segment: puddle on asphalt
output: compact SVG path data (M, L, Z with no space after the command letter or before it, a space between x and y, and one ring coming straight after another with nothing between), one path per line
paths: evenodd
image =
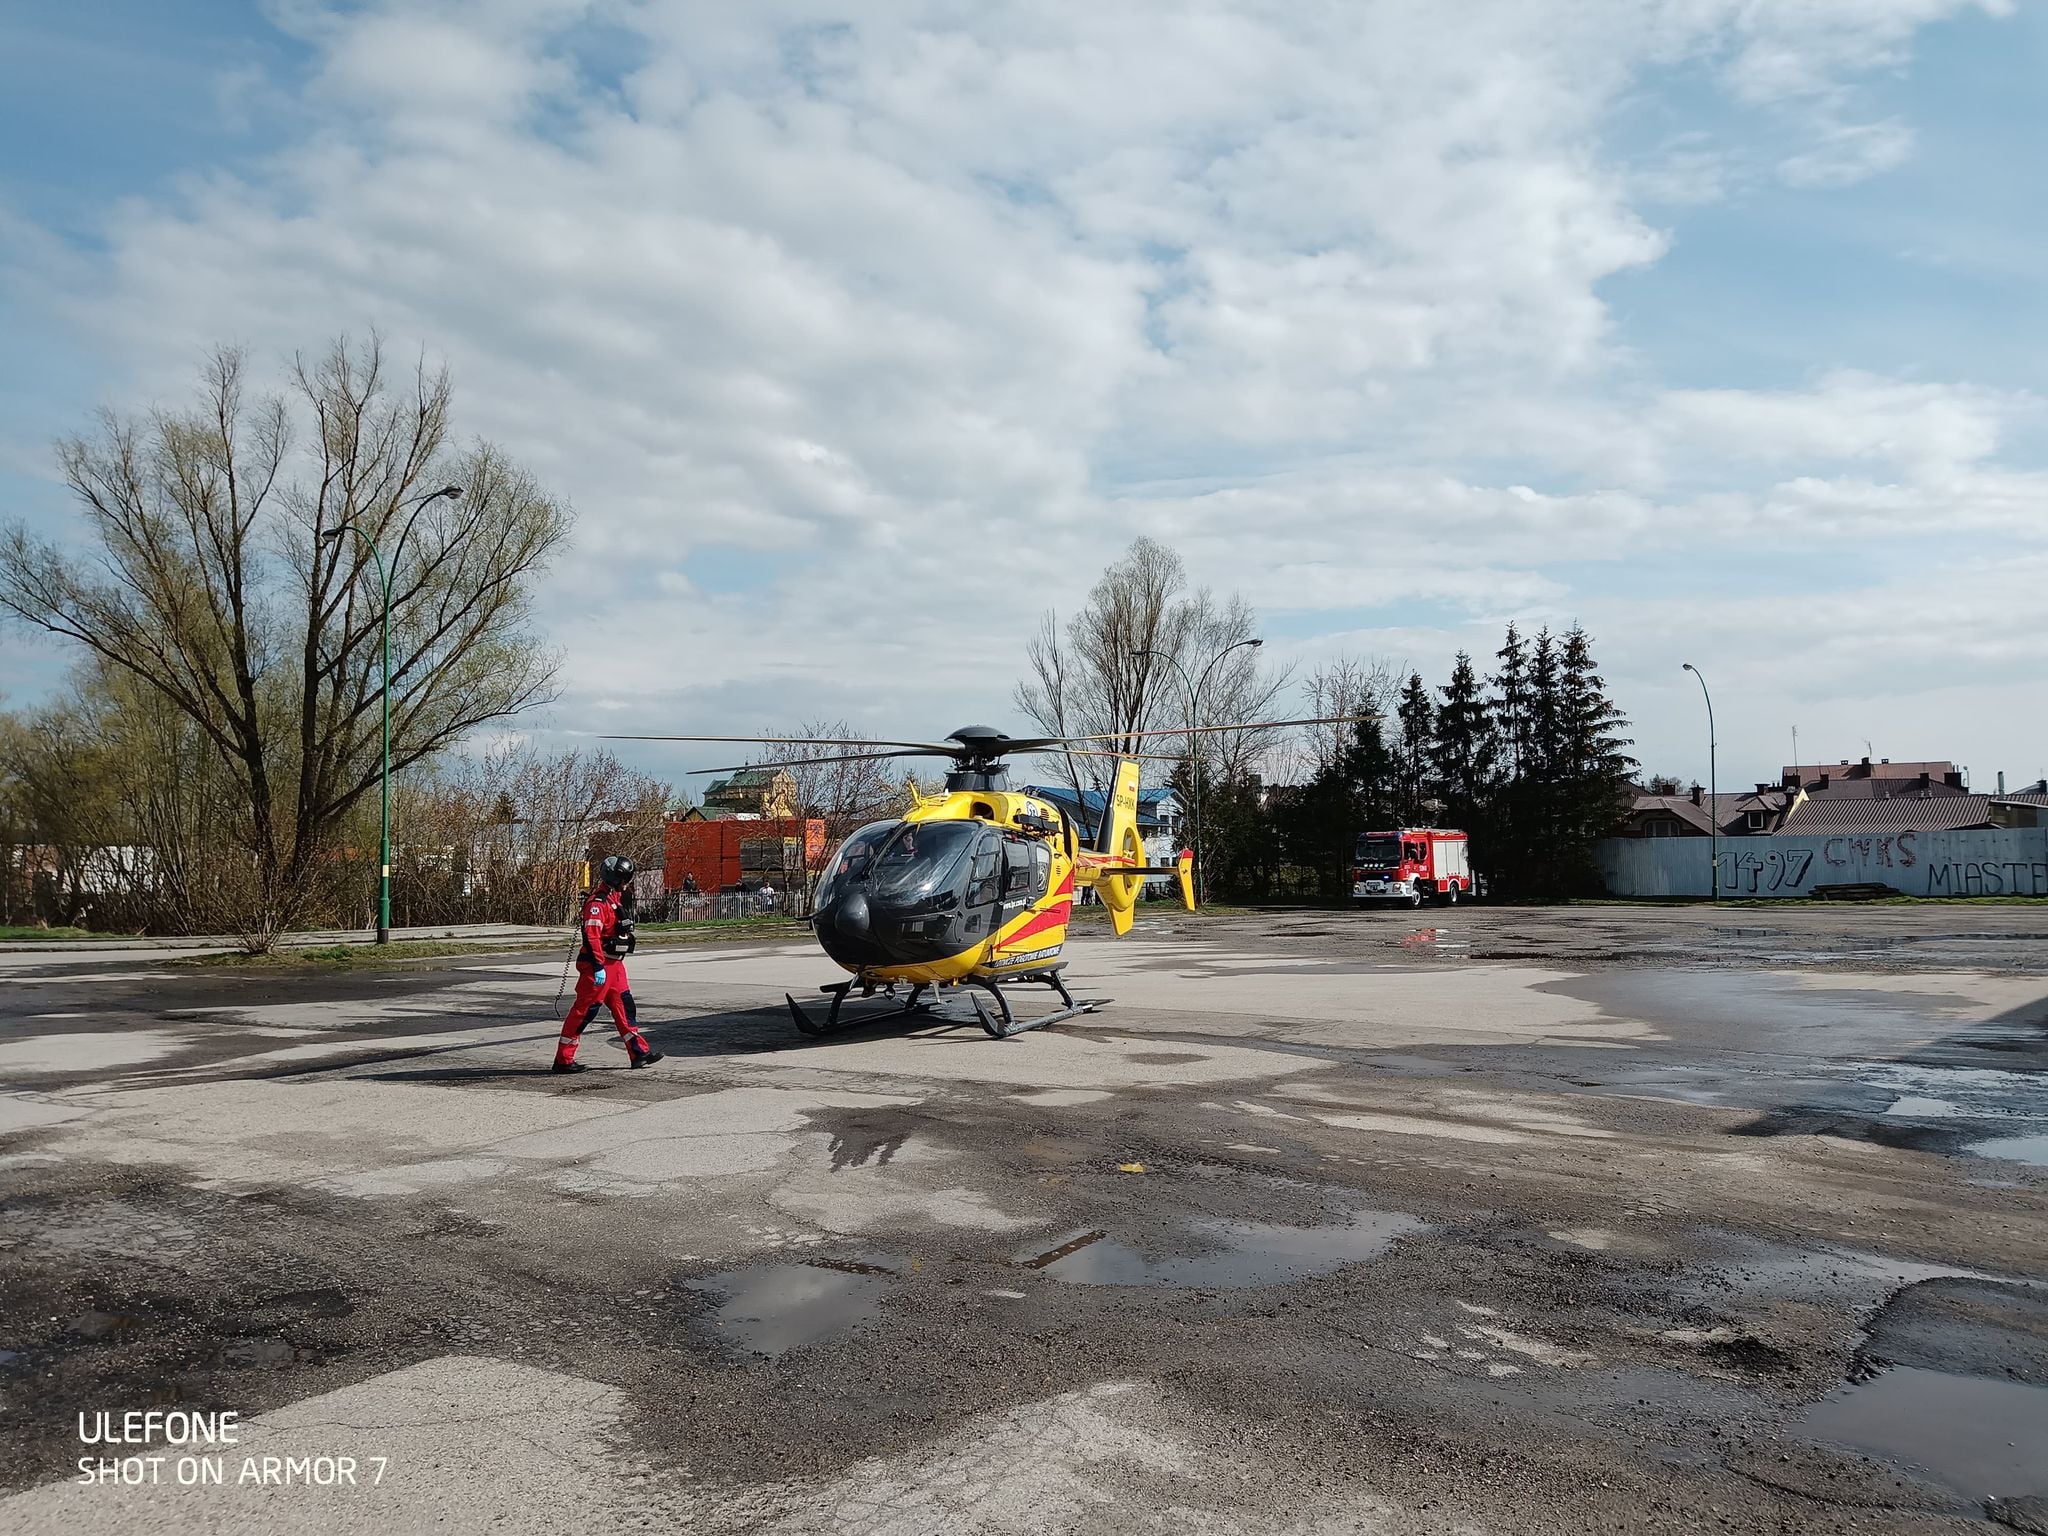
M1882 1112L1887 1116L1919 1118L1954 1118L1957 1112L1956 1105L1949 1101L1922 1095L1903 1095Z
M1397 1239L1426 1229L1426 1223L1404 1212L1356 1212L1346 1221L1301 1228L1247 1222L1205 1221L1190 1223L1185 1230L1203 1251L1153 1257L1096 1229L1068 1234L1054 1243L1020 1255L1017 1262L1067 1282L1094 1285L1230 1288L1280 1285L1319 1275L1378 1256Z
M687 1281L688 1289L723 1298L722 1303L699 1319L700 1326L735 1348L769 1356L828 1339L876 1315L889 1288L887 1268L847 1261L830 1264L768 1262Z
M1963 1150L1981 1157L2020 1162L2034 1166L2048 1167L2048 1134L2032 1134L1987 1139L1968 1144Z
M1812 1405L1800 1419L1800 1428L1811 1438L1882 1456L1922 1472L1973 1499L2022 1497L2048 1494L2048 1387L1899 1366L1864 1384L1844 1387Z
M1462 949L1470 947L1469 941L1453 940L1447 936L1456 930L1432 927L1417 930L1399 941L1403 947L1413 950L1426 949L1436 950L1457 948Z

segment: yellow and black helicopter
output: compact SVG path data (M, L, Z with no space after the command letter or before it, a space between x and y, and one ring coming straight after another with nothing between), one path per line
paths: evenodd
M1145 880L1172 875L1188 910L1195 909L1191 854L1184 850L1173 864L1149 864L1138 828L1140 756L1100 750L1103 743L1156 735L1182 736L1185 730L1140 731L1111 736L1014 738L989 726L964 726L939 743L780 737L638 736L623 739L857 748L864 750L742 766L772 768L924 757L952 759L942 792L917 795L902 817L859 827L835 849L816 889L810 923L824 952L852 976L819 989L831 998L826 1018L818 1020L786 994L793 1021L807 1036L934 1012L946 993L963 991L988 1035L1004 1038L1100 1008L1111 998L1075 999L1064 982L1062 953L1077 891L1092 887L1119 937L1127 933ZM1054 750L1115 760L1114 780L1090 842L1056 802L1004 788L1006 755ZM1060 1008L1026 1019L1015 1015L1004 989L1042 984L1058 996ZM854 993L902 999L893 1011L841 1021L842 1008ZM1317 720L1197 727L1200 732L1335 723Z

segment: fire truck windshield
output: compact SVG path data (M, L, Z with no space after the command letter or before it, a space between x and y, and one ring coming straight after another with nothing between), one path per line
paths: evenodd
M1379 867L1395 867L1401 862L1401 843L1399 838L1394 836L1365 834L1360 836L1357 848L1357 861L1360 865Z

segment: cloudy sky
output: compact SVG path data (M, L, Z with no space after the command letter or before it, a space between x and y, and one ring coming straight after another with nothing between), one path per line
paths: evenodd
M1723 784L1775 774L1798 730L1804 757L1955 757L1981 785L2048 772L2048 420L2038 378L2047 347L2048 6L2009 0L1036 0L711 3L707 0L99 0L6 8L0 40L0 515L67 527L48 442L98 408L177 400L208 343L238 340L266 367L347 328L450 361L463 427L501 441L579 508L578 538L542 605L568 670L550 730L741 730L828 713L893 736L1015 720L1006 702L1029 630L1140 531L1176 544L1197 579L1255 603L1271 656L1306 667L1340 652L1405 659L1439 683L1456 648L1491 652L1504 622L1587 626L1651 769L1705 775L1695 660L1716 689ZM62 658L5 638L0 687L17 703L54 686ZM668 772L703 762L651 749L638 760Z

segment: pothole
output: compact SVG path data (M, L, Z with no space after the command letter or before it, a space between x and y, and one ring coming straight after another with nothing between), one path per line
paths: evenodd
M1308 1227L1214 1220L1189 1223L1185 1230L1198 1252L1153 1254L1096 1230L1069 1233L1052 1244L1021 1253L1014 1262L1074 1284L1195 1288L1239 1288L1287 1284L1378 1257L1397 1239L1427 1230L1423 1220L1402 1212L1360 1211L1343 1221Z
M764 1263L689 1280L686 1288L723 1299L698 1321L701 1328L734 1348L768 1357L829 1339L876 1315L890 1288L887 1270L878 1265L858 1265L849 1260L829 1268L803 1263Z
M2048 1494L2048 1387L1898 1365L1864 1383L1844 1386L1809 1407L1798 1422L1806 1435L1820 1441L1886 1457L1976 1500L2020 1498Z
M1991 1138L1966 1144L1963 1150L1976 1156L2018 1162L2034 1166L2048 1167L2048 1133Z

